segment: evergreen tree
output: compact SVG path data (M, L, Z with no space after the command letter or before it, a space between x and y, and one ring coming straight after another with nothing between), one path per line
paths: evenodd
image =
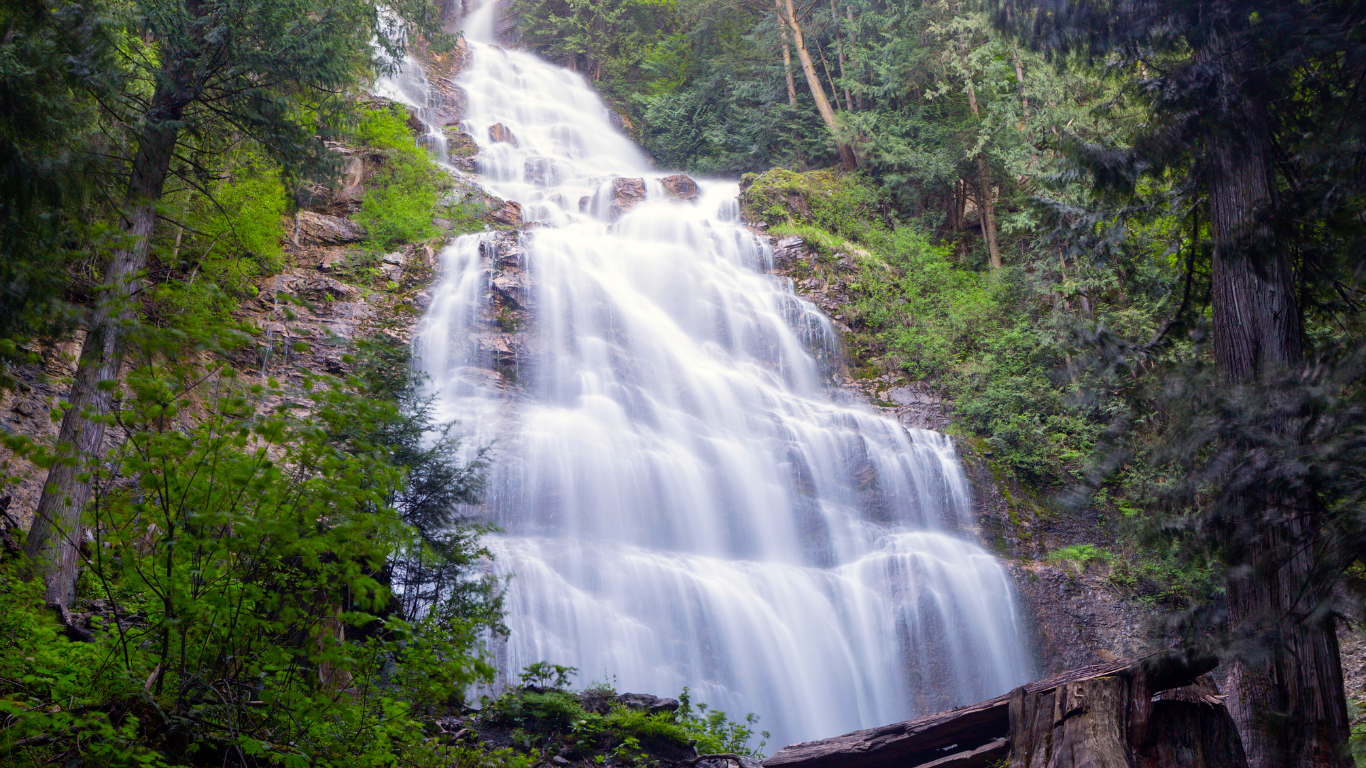
M118 214L122 241L113 251L85 325L86 334L58 440L67 453L50 471L25 548L47 583L46 598L63 606L72 600L77 574L82 510L90 494L88 462L99 456L122 358L122 339L136 317L136 302L168 178L179 168L194 169L192 141L225 126L265 149L292 178L325 170L328 158L323 139L343 106L340 97L400 53L403 37L395 19L367 0L328 2L309 0L147 0L133 4L120 45L131 54L120 60L132 85L100 97L104 121L114 130L123 130L128 153ZM436 18L420 11L430 3L412 2L414 18Z
M1322 399L1352 397L1354 373L1337 386L1306 369L1306 359L1343 360L1339 346L1310 338L1305 330L1328 305L1357 292L1365 183L1361 137L1366 50L1361 7L1351 2L1280 3L1238 0L1079 2L1068 0L1006 0L998 4L997 21L1039 48L1058 54L1081 51L1119 75L1150 116L1128 148L1114 141L1077 146L1078 168L1089 174L1102 198L1137 211L1145 191L1162 191L1147 207L1169 215L1193 211L1209 224L1211 321L1218 386L1237 393L1216 410L1189 414L1193 432L1204 424L1205 439L1190 441L1218 457L1219 469L1202 475L1209 501L1196 514L1198 544L1222 555L1228 567L1226 627L1230 642L1229 699L1253 768L1350 765L1347 715L1331 599L1334 585L1362 554L1337 537L1358 526L1359 502L1322 472L1332 460L1343 471L1341 446L1355 444L1358 427Z

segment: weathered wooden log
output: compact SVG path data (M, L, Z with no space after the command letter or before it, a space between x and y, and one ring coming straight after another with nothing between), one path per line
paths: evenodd
M996 765L1009 754L1009 741L1005 739L999 739L981 746L975 749L956 753L915 767L916 768L985 768Z
M1217 661L1165 651L1135 660L1123 660L1074 669L1027 685L995 699L907 721L811 742L789 745L763 762L765 768L909 768L967 755L1009 737L1011 768L1030 768L1050 766L1111 766L1127 768L1136 744L1147 744L1155 693L1188 684L1214 667ZM1106 756L1118 755L1122 762L1090 757L1097 748ZM1040 745L1052 743L1055 738L1063 738L1057 750L1041 751Z

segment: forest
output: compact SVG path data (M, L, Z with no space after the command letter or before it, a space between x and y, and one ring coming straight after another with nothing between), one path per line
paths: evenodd
M484 537L498 527L476 515L496 456L446 417L414 357L413 335L441 269L431 256L469 233L516 231L529 209L482 193L438 159L426 118L375 93L408 55L453 78L470 55L459 21L465 4L430 0L4 0L0 7L0 459L0 765L447 766L501 768L692 765L705 754L761 760L763 720L706 707L686 687L671 709L634 706L608 681L573 687L565 658L501 672L493 646L508 636L506 582ZM1339 643L1366 617L1366 5L1340 0L498 0L500 41L581 75L658 169L739 182L739 215L775 240L798 237L812 256L788 272L794 286L838 284L843 370L877 402L887 375L933 390L951 414L943 431L985 466L1019 515L1081 530L1068 541L1032 542L1025 524L984 537L993 553L1095 574L1146 609L1169 643L1221 661L1226 701L1252 768L1366 765L1366 699ZM451 121L439 144L454 163L477 148ZM291 293L283 288L306 260L325 276ZM303 337L280 331L296 319L322 329ZM524 320L508 309L497 320L510 333Z

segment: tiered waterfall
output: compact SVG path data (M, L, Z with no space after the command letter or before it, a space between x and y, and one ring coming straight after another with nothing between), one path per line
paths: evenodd
M999 563L970 539L970 493L951 441L937 432L909 429L830 389L830 361L837 346L831 322L771 272L771 249L738 221L735 182L703 180L696 204L667 201L647 158L612 124L607 108L578 74L492 43L492 4L470 16L466 28L473 61L457 81L469 98L464 127L478 140L481 182L494 193L521 203L532 226L521 237L528 317L514 367L493 375L488 338L504 332L487 311L491 269L498 256L492 235L461 236L442 253L443 275L421 333L417 351L448 419L458 420L469 447L494 446L484 514L503 531L488 538L500 573L512 573L506 593L508 636L501 658L510 674L537 660L578 667L581 683L602 679L626 690L676 696L686 685L695 699L736 716L755 711L773 746L876 725L1001 693L1029 677L1029 662L1007 576ZM608 210L613 177L646 178L650 199L611 222ZM420 103L412 71L388 85ZM491 141L494 123L509 129L517 143Z

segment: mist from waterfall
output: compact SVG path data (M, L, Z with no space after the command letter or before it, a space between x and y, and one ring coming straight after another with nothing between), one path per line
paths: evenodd
M494 45L492 3L470 15L465 30L473 60L457 81L469 97L464 126L478 143L481 181L492 193L520 202L530 223L517 254L499 254L492 234L461 236L441 253L443 273L417 343L420 365L432 378L444 419L458 420L468 448L494 445L484 515L503 531L486 539L500 573L508 573L506 672L543 660L579 668L581 682L608 680L619 689L673 696L688 686L694 698L736 716L755 711L775 747L885 723L1002 693L1030 677L1029 653L1002 565L963 533L971 521L969 489L950 440L937 432L908 429L831 389L831 364L838 345L829 320L772 273L771 249L739 222L735 182L701 180L696 204L670 201L644 154L613 125L604 104L580 76L533 56ZM493 263L513 257L528 283L526 326L513 370L493 373L490 345L503 332L486 311ZM611 179L645 177L650 198L612 221ZM426 82L412 64L384 83L386 95L425 107ZM510 129L516 144L489 139L494 123Z

